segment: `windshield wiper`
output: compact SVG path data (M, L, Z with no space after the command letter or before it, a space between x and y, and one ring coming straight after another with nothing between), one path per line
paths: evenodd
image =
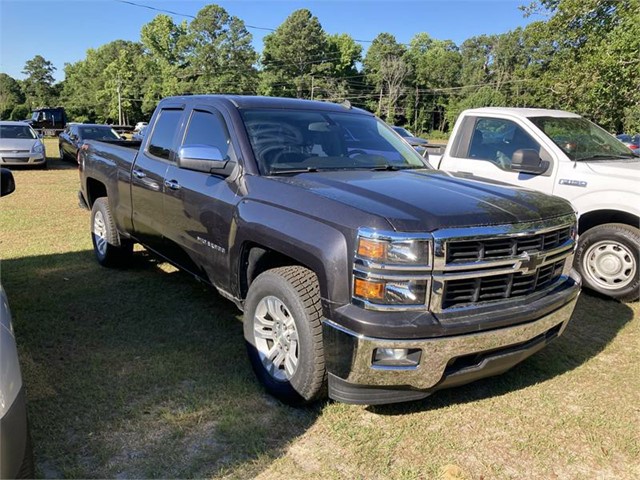
M268 174L271 175L289 174L304 173L313 173L318 172L318 168L314 167L306 167L308 168L298 169L282 169L270 170Z
M582 158L577 159L577 161L600 160L623 159L633 159L638 158L632 153L628 155L624 154L597 154Z
M387 165L382 165L370 167L374 171L396 171L400 170L419 169L426 169L429 167L423 166L416 166L418 165L410 166L400 166L389 164L385 164Z

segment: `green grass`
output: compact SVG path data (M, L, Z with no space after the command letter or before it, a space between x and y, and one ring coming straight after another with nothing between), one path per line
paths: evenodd
M0 250L2 281L10 300L21 358L39 475L49 477L100 477L349 478L443 478L450 479L511 478L640 478L640 410L638 406L640 387L640 305L627 305L583 293L567 333L547 348L504 375L433 395L422 401L378 408L326 403L300 410L283 406L260 390L246 358L239 313L233 305L182 273L138 250L131 266L123 271L99 268L92 255L87 212L77 207L77 173L74 165L50 158L50 170L15 170L17 192L0 200ZM48 151L56 152L55 142L47 141Z

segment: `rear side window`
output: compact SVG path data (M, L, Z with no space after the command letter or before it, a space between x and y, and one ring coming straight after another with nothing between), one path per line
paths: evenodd
M227 158L230 146L230 138L225 124L220 115L205 111L198 110L194 110L191 117L186 133L183 144L191 146L200 145L212 146L218 148L221 153L223 158Z
M148 150L150 154L160 158L169 160L172 156L176 131L177 131L182 113L182 110L176 109L163 109L160 113L155 123L155 126L149 143Z

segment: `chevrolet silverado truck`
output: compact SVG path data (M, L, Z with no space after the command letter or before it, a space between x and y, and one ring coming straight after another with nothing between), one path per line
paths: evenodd
M579 240L575 258L575 266L583 278L586 287L622 301L634 301L640 298L640 159L627 147L603 129L576 114L557 110L491 107L464 111L458 118L450 140L442 156L430 154L430 163L442 170L470 173L477 176L537 190L569 200L579 214Z
M251 366L267 391L288 404L304 404L328 396L338 401L369 404L390 403L424 398L435 391L506 371L563 333L574 309L582 281L572 267L576 238L576 215L569 202L552 196L435 170L386 124L368 112L338 104L291 99L215 95L166 98L159 103L142 143L87 141L80 154L80 204L91 210L91 235L97 262L108 267L126 265L136 242L213 287L243 311L244 334Z

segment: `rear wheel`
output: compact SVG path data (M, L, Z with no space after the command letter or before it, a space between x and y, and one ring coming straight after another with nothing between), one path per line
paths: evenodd
M625 224L607 224L594 227L585 232L580 238L575 263L579 270L587 287L598 292L623 301L631 301L638 300L640 293L640 270L639 266L640 238L640 230Z
M288 266L267 271L258 276L250 286L245 305L244 332L248 353L254 371L269 393L288 404L295 405L307 404L320 399L326 394L326 374L322 341L321 310L318 280L313 272L301 266Z
M109 206L108 201L106 197L101 197L95 201L92 208L91 221L91 225L92 241L97 261L103 266L110 267L117 267L122 266L131 258L133 247L133 243L127 239L121 239L116 229L115 224Z

